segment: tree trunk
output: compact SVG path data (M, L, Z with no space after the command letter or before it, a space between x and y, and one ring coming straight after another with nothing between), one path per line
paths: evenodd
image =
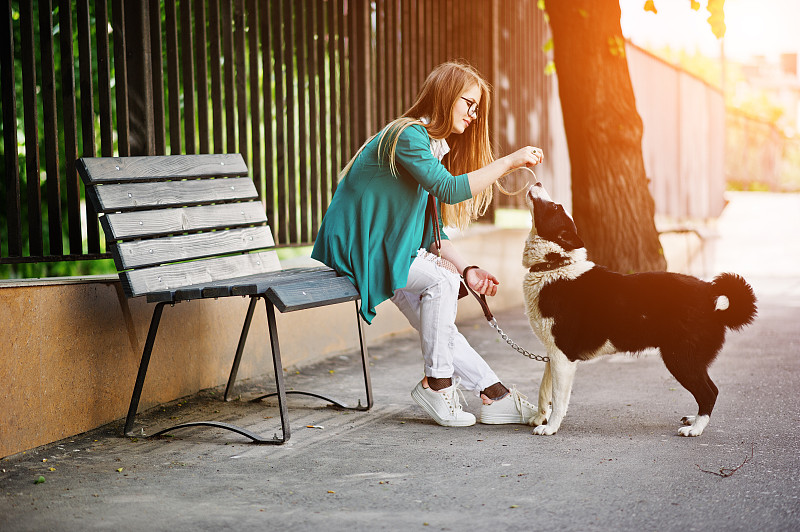
M554 42L554 56L572 173L573 214L579 233L586 245L590 259L600 264L624 273L666 269L666 264L654 221L654 202L648 188L641 146L643 126L637 111L626 59L620 21L621 12L618 0L547 0L546 7Z

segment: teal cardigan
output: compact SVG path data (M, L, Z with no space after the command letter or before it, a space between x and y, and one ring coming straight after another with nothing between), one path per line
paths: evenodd
M420 125L411 125L400 134L395 154L398 176L393 176L387 160L379 161L378 150L379 135L369 142L358 156L346 177L338 184L335 194L321 224L311 256L329 266L352 281L361 294L361 313L368 324L374 319L376 306L393 295L394 289L406 287L410 267L420 247L429 247L432 242L432 228L426 226L425 213L428 193L447 204L456 204L472 197L466 173L454 177L431 152L430 139L426 129ZM442 238L448 237L442 231Z

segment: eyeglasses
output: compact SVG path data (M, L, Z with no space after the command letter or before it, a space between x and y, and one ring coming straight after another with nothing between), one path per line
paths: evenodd
M469 116L471 116L476 119L478 115L478 103L473 100L469 99L465 97L461 96L461 99L467 102L468 106L467 111Z

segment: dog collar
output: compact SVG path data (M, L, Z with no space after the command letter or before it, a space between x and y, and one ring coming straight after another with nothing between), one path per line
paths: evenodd
M571 259L564 257L559 257L558 259L532 265L529 269L530 272L541 272L555 270L567 265L571 263Z

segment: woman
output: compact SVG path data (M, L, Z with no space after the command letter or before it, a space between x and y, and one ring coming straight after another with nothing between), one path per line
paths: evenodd
M493 183L512 169L539 164L543 156L541 150L529 146L494 161L488 135L489 86L476 70L466 64L447 62L434 69L424 83L416 101L408 111L369 139L341 172L339 185L319 229L312 256L351 279L361 294L361 314L368 323L374 318L376 305L390 298L419 332L426 374L412 391L412 397L440 426L473 426L476 417L461 408L458 384L482 396L481 423L527 423L537 409L515 390L506 389L488 365L454 326L461 277L478 293L495 296L499 282L489 271L469 266L442 231L441 248L434 243L432 217L426 217L427 196L432 195L440 206L437 225L464 227L483 213L491 202Z

